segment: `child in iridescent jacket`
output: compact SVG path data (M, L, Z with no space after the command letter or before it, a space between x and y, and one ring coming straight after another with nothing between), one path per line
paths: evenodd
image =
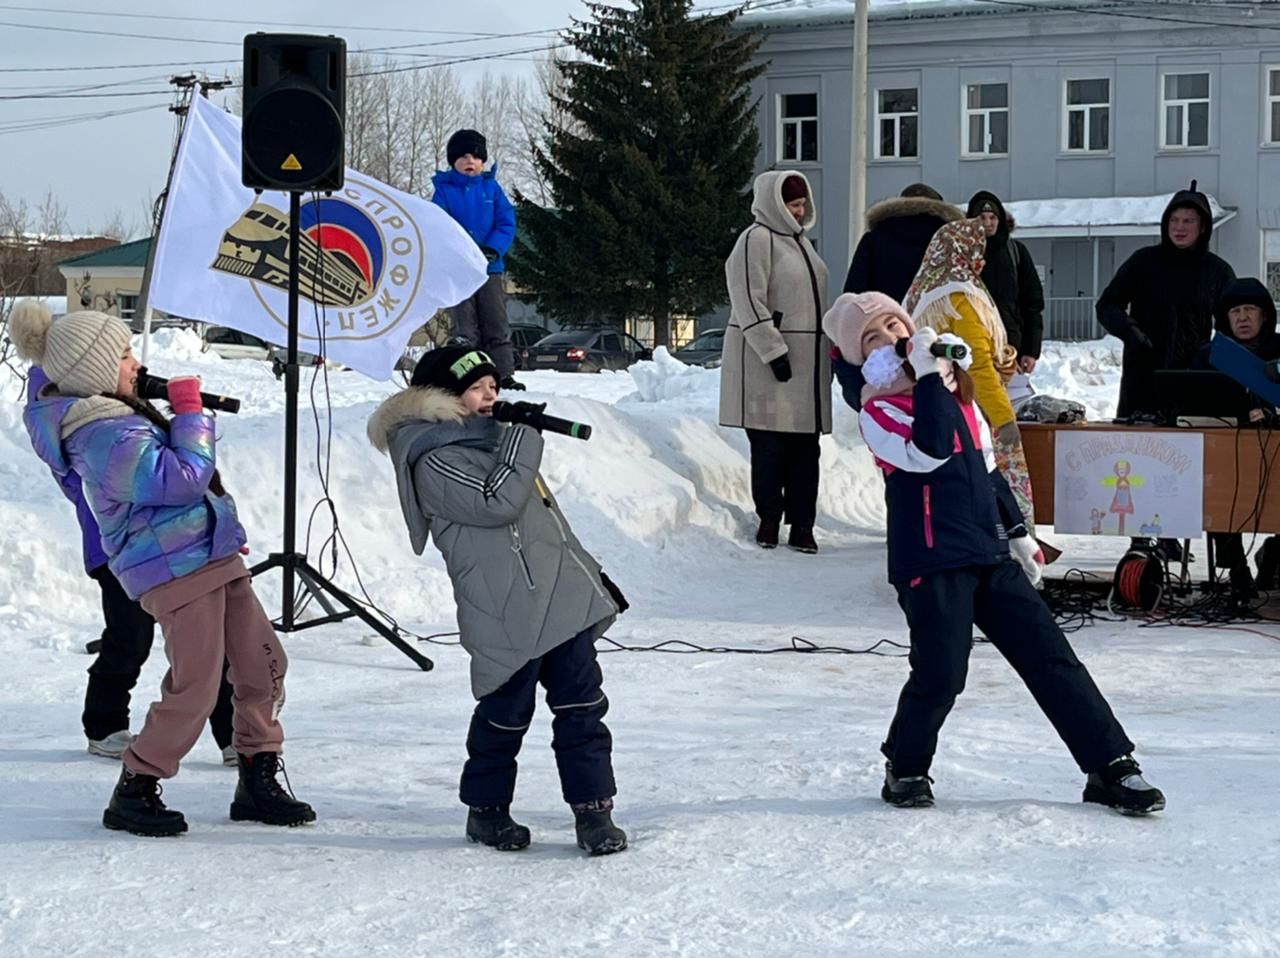
M152 704L142 729L122 755L123 768L102 820L106 827L144 835L176 835L188 830L184 816L161 801L159 779L171 777L198 738L217 697L225 655L234 692L233 744L237 752L240 776L230 813L232 819L296 826L316 819L310 806L293 798L277 781L283 732L277 717L284 700L285 653L255 594L242 558L246 536L216 469L214 420L202 411L198 377L177 377L167 384L171 420L136 395L139 365L132 354L130 330L118 319L99 312L74 312L54 321L47 309L33 303L10 316L9 331L21 357L41 365L52 383L27 408L23 418L36 452L58 476L74 471L97 521L110 570L128 594L161 624L170 668L163 681L160 701Z

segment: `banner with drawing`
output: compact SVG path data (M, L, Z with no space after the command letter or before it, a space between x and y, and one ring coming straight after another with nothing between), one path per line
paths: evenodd
M1063 429L1055 434L1055 533L1136 537L1199 538L1203 528L1203 435L1197 432L1093 431Z

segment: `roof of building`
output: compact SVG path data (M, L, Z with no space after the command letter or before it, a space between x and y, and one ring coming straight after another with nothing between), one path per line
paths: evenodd
M1163 213L1174 194L1166 193L1152 196L1065 198L1037 199L1007 202L1003 205L1016 224L1015 236L1022 238L1069 238L1073 237L1158 235ZM1206 194L1212 212L1215 229L1236 216L1237 209L1224 207L1211 195Z
M62 261L57 264L60 270L104 269L109 268L145 268L151 245L150 237L106 248Z
M1254 12L1250 7L1270 5L1276 0L1165 0L1159 4L1138 2L1124 5L1122 13L1117 11L1119 4L1105 0L869 0L869 18L873 20L899 20L986 15L1013 15L1056 11L1103 10L1118 15L1144 16L1153 12L1142 7L1162 7L1161 16L1185 15L1193 18L1207 6L1220 6L1222 12L1251 17ZM740 22L767 27L776 27L853 21L853 0L747 0Z

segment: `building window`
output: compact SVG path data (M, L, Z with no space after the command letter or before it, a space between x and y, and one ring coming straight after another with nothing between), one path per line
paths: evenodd
M918 158L919 100L917 88L877 90L877 103L876 128L878 132L876 157L884 159L891 158Z
M1009 124L1008 85L1003 83L991 84L970 84L966 86L964 118L965 122L965 143L964 154L968 156L1003 155L1008 154L1008 128Z
M139 296L135 294L118 293L117 296L117 309L118 317L123 320L132 320L136 315Z
M1280 300L1280 230L1263 230L1263 262L1264 282L1273 300Z
M1166 149L1201 148L1209 146L1210 77L1208 73L1185 73L1163 75L1162 146Z
M1110 80L1104 78L1068 80L1066 84L1066 138L1065 149L1069 152L1105 152L1109 150L1110 90Z
M780 96L780 121L781 127L779 160L793 162L816 162L818 158L818 98L816 93L801 94L784 94Z
M1267 131L1266 142L1270 144L1280 144L1280 68L1270 68L1267 72Z

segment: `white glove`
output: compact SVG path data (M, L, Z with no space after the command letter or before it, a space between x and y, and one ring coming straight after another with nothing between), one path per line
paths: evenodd
M1042 571L1044 563L1044 555L1034 538L1028 535L1009 540L1010 551L1013 558L1020 565L1033 587L1038 587L1042 578Z
M939 342L950 345L956 345L965 346L967 350L965 358L953 363L966 371L971 367L973 354L966 341L960 337L952 333L945 333L939 336Z
M930 346L938 340L938 334L932 328L926 328L918 331L911 337L908 343L908 359L916 375L917 381L928 375L935 373L942 374L944 360L933 356L930 351Z

